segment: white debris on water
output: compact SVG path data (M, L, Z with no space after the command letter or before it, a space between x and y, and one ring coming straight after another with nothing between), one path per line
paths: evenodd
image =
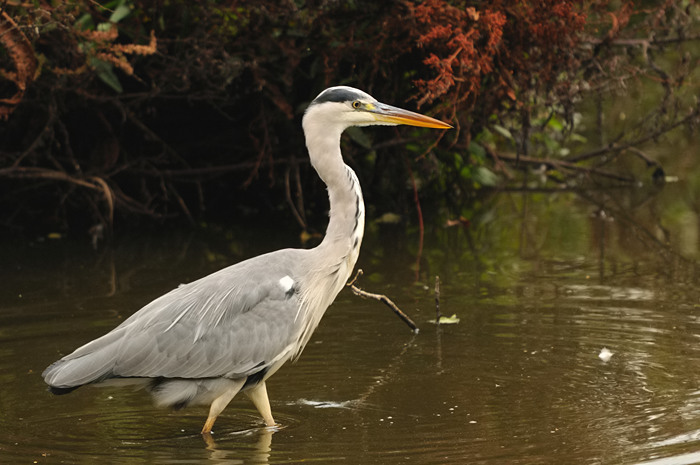
M353 400L337 402L333 401L320 401L304 399L302 398L295 402L290 403L290 405L293 404L309 406L316 408L336 408L345 409L350 408L357 402Z
M598 356L603 362L607 362L612 358L613 354L610 350L605 347L603 347L598 355Z

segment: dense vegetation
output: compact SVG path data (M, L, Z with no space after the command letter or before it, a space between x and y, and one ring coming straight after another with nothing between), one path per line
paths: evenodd
M218 218L252 211L284 211L306 227L306 212L322 210L322 188L307 166L299 120L307 103L328 85L347 84L364 89L384 102L415 109L452 122L456 128L435 141L436 133L417 130L351 131L343 151L367 190L367 201L380 211L413 209L418 199L440 205L447 216L462 216L468 200L486 186L527 185L535 174L539 188L577 187L587 183L630 183L642 176L663 180L662 164L644 149L672 130L696 131L698 121L698 6L691 0L664 2L495 1L487 2L454 0L348 1L75 0L63 2L7 0L0 11L0 215L1 224L21 229L112 227L143 220ZM621 126L606 120L614 95L628 88L640 93L639 105Z

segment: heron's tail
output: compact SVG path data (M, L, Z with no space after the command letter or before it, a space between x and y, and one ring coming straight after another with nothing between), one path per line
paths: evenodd
M102 354L97 353L73 359L62 359L49 366L42 374L45 381L49 386L49 390L54 394L60 395L69 393L83 385L95 383L105 380L111 376L111 367L105 366Z
M75 390L81 386L76 386L72 387L62 388L49 385L49 391L53 394L58 395L62 395L67 394Z
M79 348L72 353L55 362L45 369L42 376L52 393L60 395L69 393L83 385L88 384L98 383L112 377L116 358L118 342L121 334L117 334L113 331Z

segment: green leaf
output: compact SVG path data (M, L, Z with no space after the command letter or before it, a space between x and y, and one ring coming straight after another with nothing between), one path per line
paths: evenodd
M398 224L402 222L402 217L398 214L390 212L385 213L375 220L375 223L380 224Z
M122 0L119 4L114 10L112 14L108 20L113 23L117 23L126 17L131 13L131 8L126 4L126 0Z
M94 28L94 23L91 15L86 13L76 20L75 25L77 29L84 30L90 30Z
M458 169L462 167L464 163L462 156L457 153L455 153L453 154L454 158L454 167Z
M471 141L468 148L470 154L471 154L479 160L484 160L486 157L486 151L483 146L473 141Z
M506 128L502 126L495 124L494 123L493 128L494 130L504 137L510 140L514 139L510 131Z
M585 143L587 142L587 138L584 136L576 133L572 133L569 137L571 141L576 142Z
M95 70L98 77L106 84L117 92L122 94L123 88L119 80L114 72L113 67L110 63L104 61L96 58L90 58L90 66Z
M493 133L487 128L485 128L473 139L482 146L490 144L494 142L494 137Z
M563 129L563 125L559 119L554 116L548 121L547 126L555 130L556 131L561 132Z
M498 176L486 167L481 166L476 168L476 171L473 176L473 180L484 186L494 186L498 184L499 178Z
M372 141L365 132L363 132L360 128L356 127L349 127L345 132L350 138L352 140L356 143L362 147L369 150L372 146Z
M113 26L111 22L102 22L104 23L99 23L96 28L97 31L102 32L106 32L110 31Z

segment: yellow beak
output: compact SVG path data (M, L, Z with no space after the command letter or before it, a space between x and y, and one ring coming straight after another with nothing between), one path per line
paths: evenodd
M440 129L449 129L453 126L428 116L380 103L376 103L372 107L367 109L369 112L373 113L376 119L380 121L392 124L397 124Z

